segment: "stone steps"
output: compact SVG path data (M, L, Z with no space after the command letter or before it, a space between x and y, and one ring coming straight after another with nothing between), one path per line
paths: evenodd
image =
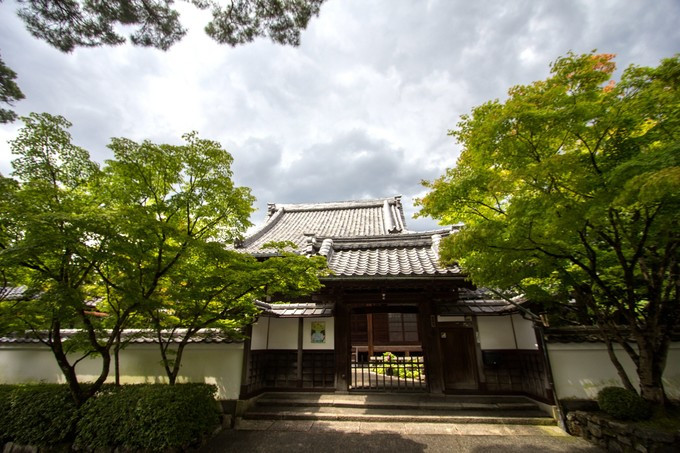
M294 393L268 393L260 396L242 417L246 420L294 420L367 422L480 424L555 425L555 421L544 412L532 401L524 397L448 396L379 394L369 395L350 395Z

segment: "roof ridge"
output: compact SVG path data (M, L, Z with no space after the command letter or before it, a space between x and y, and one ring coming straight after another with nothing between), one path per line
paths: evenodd
M316 236L317 241L322 241L326 239L331 239L334 243L364 242L395 242L413 240L425 240L430 239L431 241L433 235L444 235L452 232L452 228L443 228L438 230L418 231L407 231L396 234L391 234L373 235L369 236L365 235L351 236Z
M395 196L370 199L341 201L321 202L295 203L270 204L272 207L277 210L283 209L289 212L302 211L307 211L333 209L350 209L359 207L382 206L387 201L390 205L398 203L401 198L400 194Z
M245 248L249 246L260 238L273 227L282 216L284 211L285 210L281 209L268 216L264 224L255 230L251 235L247 236L244 240L237 244L235 244L235 248Z

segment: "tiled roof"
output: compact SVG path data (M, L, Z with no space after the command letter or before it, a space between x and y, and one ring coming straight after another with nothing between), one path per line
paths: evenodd
M13 300L28 299L30 296L25 286L19 286L17 287L0 287L0 300Z
M317 253L327 256L329 267L336 277L367 276L397 276L458 275L461 271L456 267L445 267L439 264L438 249L438 242L442 234L448 234L451 230L444 230L433 233L406 233L397 235L381 236L369 238L331 238L323 239Z
M192 337L188 343L232 343L243 341L236 335L231 335L220 330L216 329L204 329ZM121 339L126 342L139 344L148 343L158 343L155 331L132 329L127 329L122 332ZM37 344L42 342L29 332L22 335L17 334L0 337L0 344L5 344L9 343L16 344ZM62 329L62 338L67 338L81 331L76 329ZM174 332L172 343L179 343L183 334L183 330L179 329Z
M313 303L281 304L271 304L259 301L256 301L256 306L262 310L265 316L284 317L329 317L333 316L333 312L334 304L330 303L317 304Z
M452 232L451 228L427 232L412 232L407 230L400 196L395 197L356 201L309 204L270 204L266 224L235 248L259 256L265 256L274 252L261 247L269 241L290 241L296 244L298 253L325 256L334 275L328 278L349 277L371 277L458 276L461 271L456 267L445 267L439 264L438 253L439 240Z
M603 343L602 337L599 328L595 326L565 326L563 327L550 327L544 329L545 340L549 343ZM630 338L631 342L635 341L632 337L629 329L622 325L619 329L619 334L626 338ZM675 327L671 332L671 341L677 342L680 341L680 327Z
M269 204L268 209L268 216L264 225L241 243L236 248L252 254L267 254L267 250L262 248L265 243L273 241L290 241L296 244L299 251L303 252L309 235L332 237L372 236L402 233L405 229L405 221L400 197L392 197L378 199L340 202L305 204Z
M507 301L497 297L492 293L482 288L476 289L459 288L458 293L458 300L454 302L442 302L438 304L437 313L441 315L481 315L504 314L510 313L518 310L517 306Z

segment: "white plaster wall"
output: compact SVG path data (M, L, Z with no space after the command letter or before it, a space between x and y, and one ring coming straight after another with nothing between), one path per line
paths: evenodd
M490 349L516 349L515 339L513 333L512 325L509 316L479 316L477 319L477 324L481 349L485 350Z
M464 322L465 320L465 316L458 316L442 315L438 315L437 317L437 321L440 322Z
M334 318L330 317L326 317L322 318L305 318L303 328L303 350L331 350L335 348L334 341ZM326 335L324 343L311 343L311 327L313 322L325 322L325 333Z
M40 345L18 345L16 346L0 346L0 383L6 384L25 383L37 383L41 382L52 383L61 383L65 382L63 374L59 368L51 352L47 347Z
M538 345L533 322L524 318L518 314L514 314L512 317L517 344L518 349L538 350Z
M260 317L257 322L252 325L251 350L263 350L267 349L268 333L271 317Z
M270 318L268 347L265 349L292 349L297 350L298 346L298 328L299 318Z
M243 344L191 344L185 348L178 382L202 382L217 385L219 399L238 399L241 382L241 372L243 360ZM65 379L48 347L40 345L2 345L0 349L0 383L35 383L39 382L64 383ZM168 381L160 361L160 354L157 344L131 344L120 353L121 382L125 384L142 383L164 383ZM98 377L101 367L99 358L82 360L77 367L78 376L84 382L93 381ZM114 382L113 360L107 382Z
M547 345L557 396L561 399L569 398L574 399L596 399L598 391L607 386L623 386L614 367L609 358L605 345L601 343L571 343L567 344L553 343ZM668 397L675 400L680 400L680 343L672 343L670 348L666 367L663 378L666 392ZM632 359L619 347L615 347L616 354L634 385L638 387L639 383Z
M481 316L477 317L477 324L480 340L481 349L485 350L494 349L515 349L534 350L538 349L537 342L532 322L521 317L521 315L515 314L508 316Z

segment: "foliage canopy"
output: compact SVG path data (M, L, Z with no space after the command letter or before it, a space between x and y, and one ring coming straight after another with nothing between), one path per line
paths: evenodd
M122 138L113 138L110 145L115 156L100 169L85 150L72 144L67 119L47 114L31 114L11 146L17 157L13 162L13 178L0 178L0 269L6 286L23 286L27 297L0 299L0 329L5 332L28 333L51 349L78 406L94 394L107 378L112 358L120 348L123 330L130 327L145 329L144 335L155 337L159 343L162 361L171 384L179 373L184 347L204 328L238 339L242 327L252 322L257 312L254 299L270 296L286 298L307 294L320 288L318 277L325 272L326 260L282 252L276 257L263 261L228 248L250 226L253 198L248 188L236 186L232 180L232 157L219 143L199 138L196 133L185 134L183 145L158 145L147 141L138 143ZM99 356L103 367L93 386L79 384L75 368L84 358Z
M434 181L424 183L431 190L420 202L422 215L429 215L445 223L464 223L464 228L441 243L442 260L459 262L476 284L514 290L550 304L560 303L576 314L575 320L598 324L607 343L620 342L638 367L642 396L657 402L665 401L661 380L671 334L680 317L679 286L680 200L680 60L676 57L663 60L657 68L629 66L618 83L610 79L615 68L612 55L568 55L554 62L549 79L511 88L506 102L490 101L464 116L452 134L464 147L456 166ZM622 375L625 385L632 387L627 377ZM639 349L631 347L628 334Z
M172 0L119 0L111 1L77 0L20 0L21 6L19 14L32 34L62 51L69 52L79 46L87 47L123 44L127 39L116 29L122 26L135 28L128 38L135 45L151 47L167 50L187 33L180 21L180 14L174 9ZM276 43L296 46L300 44L300 34L312 17L317 15L324 0L229 0L222 2L214 0L185 0L200 9L211 9L212 19L205 28L206 33L218 42L234 46L252 41L257 37L266 36Z
M24 98L23 94L15 81L16 77L16 73L5 65L4 61L0 57L0 104L12 106L14 102ZM12 110L4 109L0 109L0 123L8 123L13 121L16 119L16 115Z

